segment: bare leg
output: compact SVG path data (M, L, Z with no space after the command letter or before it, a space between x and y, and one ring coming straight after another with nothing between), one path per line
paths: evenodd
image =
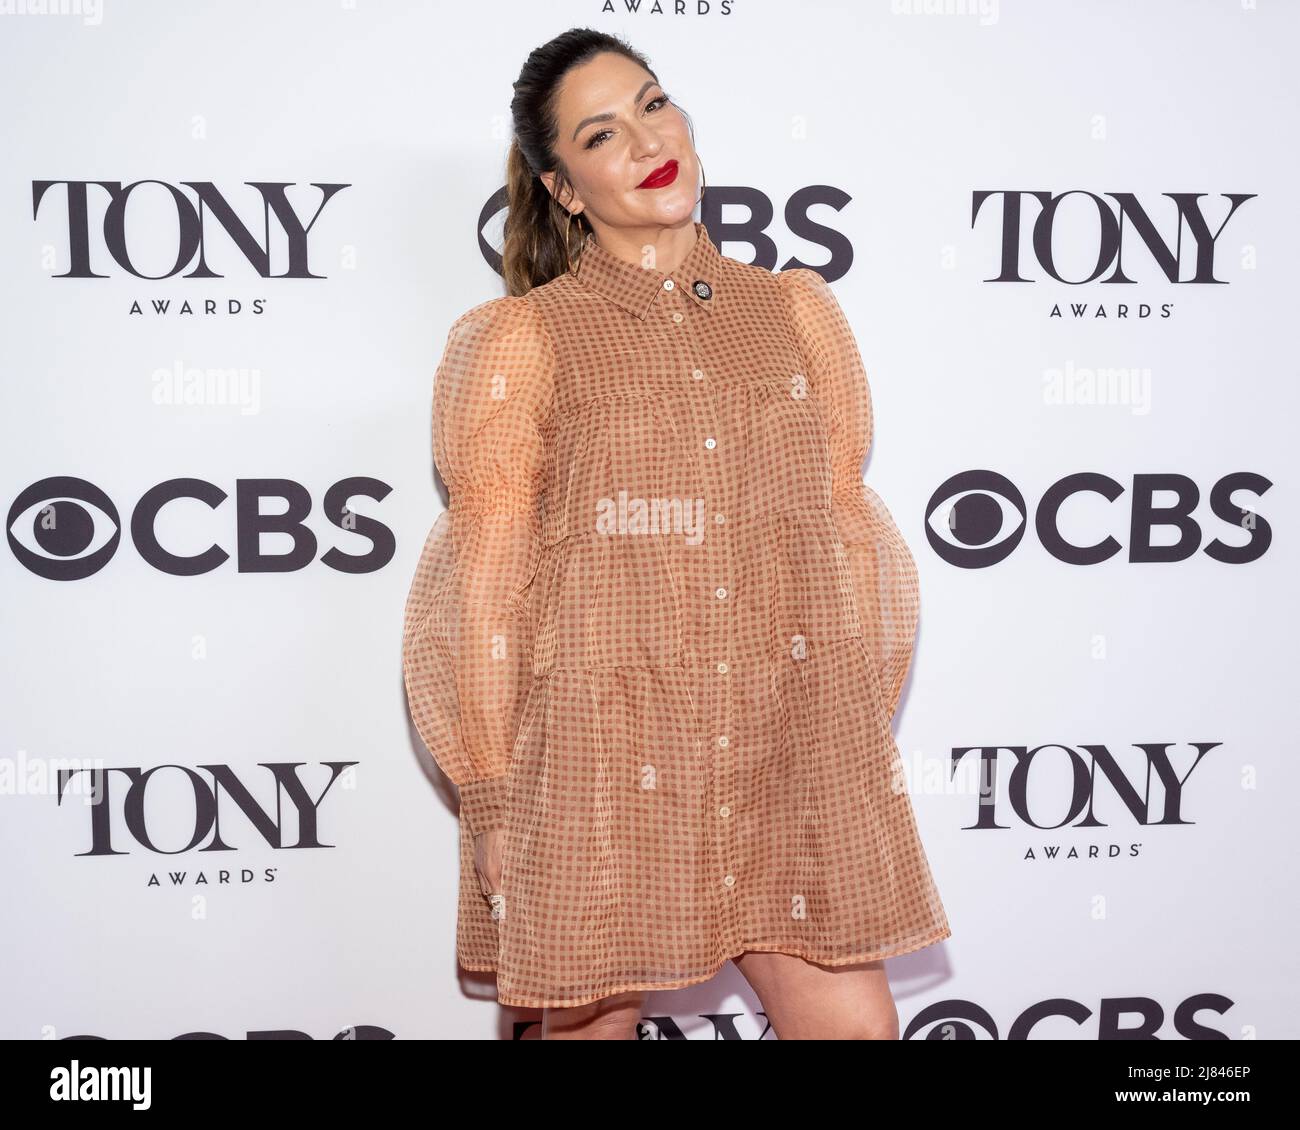
M793 955L748 951L732 959L757 995L778 1039L899 1039L899 1021L883 961L833 967L819 965Z
M642 991L609 996L587 1004L572 1007L548 1008L543 1010L541 1039L545 1040L566 1039L633 1040L647 994Z

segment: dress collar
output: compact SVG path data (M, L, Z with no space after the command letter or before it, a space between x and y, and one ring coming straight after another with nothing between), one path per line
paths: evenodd
M721 254L711 240L704 223L695 221L696 242L684 260L673 270L666 272L642 267L619 258L595 242L593 233L588 233L577 266L576 275L581 283L642 320L646 318L656 298L664 292L664 280L671 278L677 288L698 306L710 311L716 308L719 298L718 282L721 274Z

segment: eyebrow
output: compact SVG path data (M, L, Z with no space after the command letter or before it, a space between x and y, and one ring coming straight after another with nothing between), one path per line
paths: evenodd
M588 117L579 122L573 133L573 140L577 138L579 132L586 126L595 122L611 120L616 116L611 112L608 112ZM647 91L658 83L653 80L648 80L640 89L635 99L635 104L639 104Z

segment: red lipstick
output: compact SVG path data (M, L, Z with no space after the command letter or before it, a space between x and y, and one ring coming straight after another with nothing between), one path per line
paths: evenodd
M653 171L636 187L641 188L658 188L670 184L675 180L678 169L678 163L675 159L671 159L663 165Z

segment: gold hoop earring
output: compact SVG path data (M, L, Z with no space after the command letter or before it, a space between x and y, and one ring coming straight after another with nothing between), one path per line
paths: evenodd
M569 270L573 274L577 274L577 268L573 260L571 250L571 227L573 218L576 213L570 212L566 209L566 220L564 238L565 252ZM579 256L579 264L581 260L581 253Z
M573 213L566 209L566 221L564 242L566 253L566 258L570 273L576 274L576 268L573 262L571 251L571 226L573 217Z

